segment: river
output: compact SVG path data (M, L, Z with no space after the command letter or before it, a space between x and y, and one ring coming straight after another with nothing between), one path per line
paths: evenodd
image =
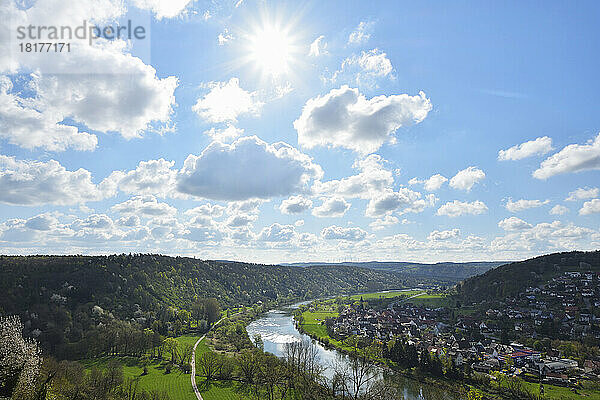
M295 327L292 313L294 309L308 302L301 302L288 307L270 311L248 325L246 329L251 339L259 333L264 343L264 350L279 357L283 356L285 344L296 341L311 340L310 336L300 333ZM394 378L399 388L400 399L409 400L459 400L459 398L433 385L421 383L415 380L398 376ZM324 375L329 379L333 374L333 362L346 362L346 356L335 350L326 349L315 340L321 365L325 368Z

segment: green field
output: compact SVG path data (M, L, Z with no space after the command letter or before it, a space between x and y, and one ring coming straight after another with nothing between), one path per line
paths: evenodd
M576 394L571 388L544 384L544 399L557 400L585 399L594 400L600 400L600 391L589 388L584 385L584 389L578 389ZM539 394L539 384L530 382L522 381L523 385L531 394ZM493 387L498 388L494 383Z
M93 366L104 367L110 360L118 360L123 366L125 378L133 378L139 380L139 389L150 390L166 391L172 400L193 400L195 397L192 388L189 374L183 374L177 369L173 369L169 375L165 373L164 363L154 363L148 366L148 375L142 376L143 371L143 367L139 362L137 358L131 357L104 357L99 359L87 360L82 363L90 370Z
M102 358L82 360L82 364L89 370L94 366L102 368L111 360L117 360L122 365L125 378L137 379L139 383L139 389L164 391L168 393L171 400L195 400L196 396L193 391L189 374L182 373L179 369L175 368L168 375L165 371L166 362L153 360L148 367L148 374L143 376L143 366L136 357L102 357ZM246 398L243 394L237 390L235 385L225 382L218 382L206 385L203 378L196 377L196 382L204 400L238 400ZM194 335L186 335L176 338L181 348L187 344L193 346L200 336ZM196 361L204 353L211 350L203 340L196 348Z
M370 293L360 294L351 296L348 298L355 300L360 300L361 297L364 300L384 298L391 298L404 296L408 297L425 291L421 290L399 290L397 291L376 292Z
M409 300L412 304L420 305L431 308L435 308L447 306L449 301L446 295L442 294L429 294L425 293L420 295Z

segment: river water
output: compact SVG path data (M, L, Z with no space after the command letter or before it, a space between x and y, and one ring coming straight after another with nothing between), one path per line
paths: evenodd
M300 333L295 327L292 313L294 309L308 302L301 302L288 307L270 311L248 325L246 329L251 339L259 333L264 343L264 350L279 357L283 357L285 344L303 340L311 340L310 336ZM412 400L460 400L455 395L448 393L433 385L421 383L398 375L394 379L398 385L400 394L399 399ZM324 375L329 379L333 374L333 364L337 362L347 362L346 356L334 350L327 349L315 340L321 365L325 368Z

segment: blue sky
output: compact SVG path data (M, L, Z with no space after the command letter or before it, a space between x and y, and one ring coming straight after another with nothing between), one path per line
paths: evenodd
M267 262L369 260L457 261L480 260L513 260L556 251L598 249L600 242L600 142L598 37L594 18L599 12L597 3L533 2L310 2L113 0L67 2L40 0L23 4L3 4L3 58L0 69L0 252L7 254L149 252ZM71 54L22 54L15 51L14 30L18 25L79 25L83 19L104 26L129 19L145 26L150 36L133 42L97 40L92 46L74 40Z

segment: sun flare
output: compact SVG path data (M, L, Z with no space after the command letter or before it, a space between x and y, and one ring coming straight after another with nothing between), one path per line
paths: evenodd
M288 72L293 61L294 54L294 48L292 40L285 30L274 26L263 26L255 31L254 35L251 35L249 43L251 60L266 74L273 76L278 76Z

